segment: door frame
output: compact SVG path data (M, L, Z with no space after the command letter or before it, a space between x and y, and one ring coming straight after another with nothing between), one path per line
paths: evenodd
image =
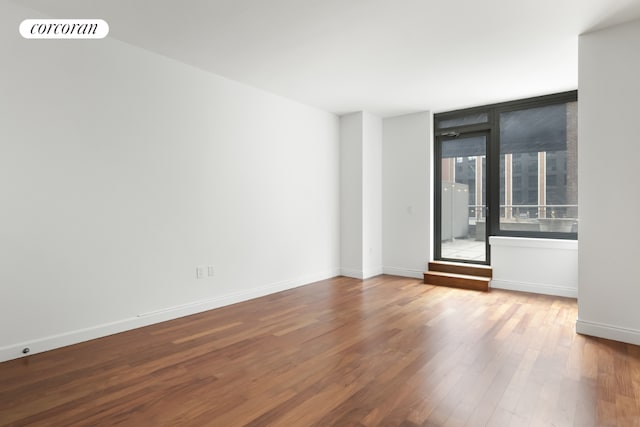
M472 126L463 131L459 131L450 129L436 133L434 143L434 188L434 259L437 261L444 261L486 265L490 265L491 259L489 240L491 234L492 214L491 203L492 199L490 179L493 167L491 153L492 149L491 136L491 131L484 126L480 127ZM485 221L485 260L483 261L448 258L442 257L442 160L442 142L475 136L485 136L485 184L486 198L483 202L486 210Z

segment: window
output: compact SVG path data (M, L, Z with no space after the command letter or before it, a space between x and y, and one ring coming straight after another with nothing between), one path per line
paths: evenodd
M486 123L488 120L488 113L478 113L476 114L472 114L455 117L451 119L444 119L440 121L439 125L441 129L448 128L458 126L474 124L482 123Z
M577 145L575 128L577 110L575 101L520 108L515 105L507 111L497 111L499 127L499 144L500 156L512 156L512 186L511 202L504 202L504 213L499 220L499 231L508 231L577 233ZM509 178L508 170L503 170L500 177L501 181ZM514 174L524 170L528 173L523 179ZM571 159L573 167L567 168L567 159Z
M576 239L578 230L577 175L577 91L563 93L438 114L434 118L436 138L463 138L466 134L485 131L489 133L488 156L483 161L483 174L487 173L487 188L481 199L488 200L487 234L513 236ZM459 171L470 176L474 173L471 165L464 162Z

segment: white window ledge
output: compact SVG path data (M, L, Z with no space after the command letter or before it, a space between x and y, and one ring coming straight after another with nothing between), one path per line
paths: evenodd
M550 249L571 250L578 251L578 240L553 239L533 238L510 237L498 236L489 236L489 244L494 247L514 247L531 248Z

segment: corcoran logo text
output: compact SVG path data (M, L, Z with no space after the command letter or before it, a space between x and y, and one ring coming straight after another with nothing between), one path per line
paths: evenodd
M99 19L26 19L19 25L19 30L22 37L29 39L100 39L106 37L109 31L109 26L106 21Z

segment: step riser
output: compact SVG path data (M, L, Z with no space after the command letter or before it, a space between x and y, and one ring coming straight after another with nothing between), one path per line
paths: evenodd
M424 275L424 283L427 284L437 286L444 286L464 289L482 291L489 291L489 284L488 280L466 278L448 277L436 275L431 275L427 271Z
M445 273L449 273L460 274L492 278L492 269L489 267L478 267L469 265L455 264L448 264L436 262L429 262L429 271L436 271Z

